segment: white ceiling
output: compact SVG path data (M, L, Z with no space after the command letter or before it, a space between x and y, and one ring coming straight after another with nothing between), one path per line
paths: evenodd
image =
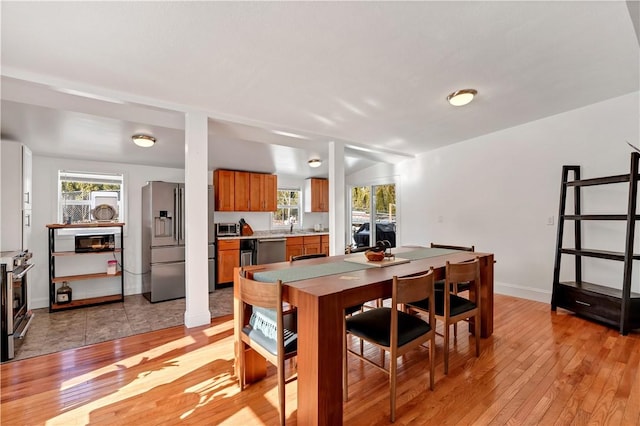
M184 111L203 111L210 116L209 168L230 167L305 176L327 173L326 162L318 171L307 168L306 161L312 157L327 158L327 141L346 142L348 174L379 161L392 162L443 146L639 90L640 80L637 2L612 1L522 2L61 2L1 2L2 137L20 140L30 146L36 154L174 167L184 166ZM448 92L474 87L479 93L475 101L466 107L451 107L445 101ZM152 150L134 147L129 136L138 132L153 134L159 141ZM307 137L302 139L276 135L273 130L294 132ZM81 91L92 98L67 93L71 90Z

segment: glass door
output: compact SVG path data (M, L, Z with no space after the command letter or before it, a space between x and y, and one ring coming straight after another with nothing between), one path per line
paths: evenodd
M385 240L390 242L391 247L396 247L396 220L397 214L396 207L395 184L378 185L352 187L351 192L351 244L353 248L375 246L377 241Z

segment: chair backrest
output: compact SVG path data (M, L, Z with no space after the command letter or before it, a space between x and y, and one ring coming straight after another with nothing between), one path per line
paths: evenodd
M398 313L397 308L399 304L404 304L419 301L428 298L429 303L428 318L428 323L435 328L435 308L434 271L432 266L427 274L400 278L396 276L393 277L391 315L391 345L396 347L398 335Z
M469 247L470 246L463 246L449 245L433 243L433 241L430 246L432 247L430 248L437 248L448 249L466 251L475 252L475 246L473 245Z
M480 286L480 265L479 256L474 259L475 260L455 263L446 262L445 273L445 284L444 288L446 293L448 293L452 284L461 283L469 283L470 287L474 288L475 290L479 290Z
M430 297L434 291L434 277L433 268L430 268L429 272L421 275L400 278L396 276L393 277L392 301L393 307L397 304L403 304L422 300Z
M311 254L307 254L292 256L291 257L290 261L295 261L309 259L326 257L328 256L324 253L315 253Z
M238 294L240 301L249 305L257 306L269 309L282 309L282 282L279 280L275 283L255 281L245 277L245 271L239 267L238 288Z

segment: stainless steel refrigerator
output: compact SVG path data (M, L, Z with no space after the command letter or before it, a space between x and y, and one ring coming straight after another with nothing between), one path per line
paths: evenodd
M142 187L142 267L143 273L142 288L144 296L151 302L157 302L185 297L185 245L184 207L185 197L184 184L156 181L152 181Z

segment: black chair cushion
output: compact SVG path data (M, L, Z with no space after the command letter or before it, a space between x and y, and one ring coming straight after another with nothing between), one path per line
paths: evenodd
M361 313L350 317L346 319L346 327L347 331L358 337L371 341L383 346L390 346L391 308L383 307L370 310ZM410 342L418 337L427 333L431 330L430 325L426 322L415 316L407 314L403 312L398 312L398 345L401 346Z
M476 304L469 300L453 294L450 294L450 316L456 316L476 308ZM444 316L444 290L436 290L435 295L435 313L440 316ZM420 301L408 303L407 306L414 307L424 310L428 312L429 308L428 298Z

